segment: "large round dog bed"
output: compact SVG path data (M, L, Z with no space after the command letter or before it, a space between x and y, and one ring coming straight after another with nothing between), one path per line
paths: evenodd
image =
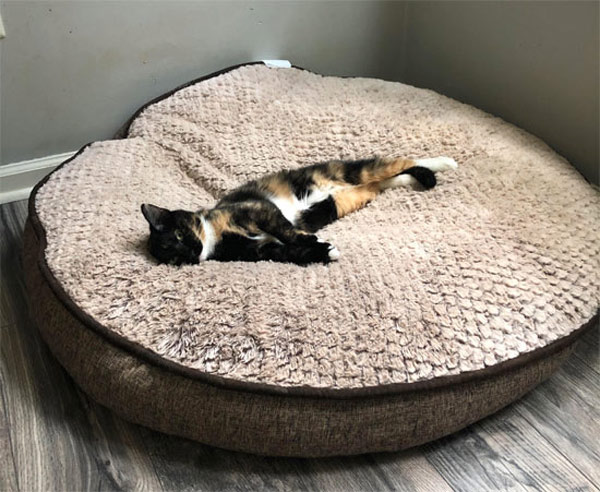
M44 338L59 361L89 395L133 422L221 447L271 455L318 456L401 449L448 434L509 404L549 376L572 350L574 342L597 312L600 299L598 218L600 195L562 158L533 136L492 116L428 90L372 79L325 77L300 69L248 64L205 77L154 101L138 112L115 140L92 143L38 185L31 197L24 258L31 305ZM336 264L303 266L274 263L208 262L192 266L157 265L146 253L147 224L138 209L145 201L169 208L194 209L211 204L225 191L263 173L334 158L360 158L375 154L414 157L453 156L460 169L438 175L438 187L425 192L405 188L387 191L369 206L323 229L319 235L337 246L342 256Z

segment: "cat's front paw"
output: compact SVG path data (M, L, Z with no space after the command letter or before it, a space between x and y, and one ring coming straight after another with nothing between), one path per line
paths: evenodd
M421 159L416 159L415 162L417 166L424 167L434 172L444 171L458 168L458 164L453 158L441 156L440 157Z
M340 257L340 253L338 249L333 245L329 243L322 240L317 241L322 245L327 248L326 251L327 256L330 262L331 261L337 261Z
M314 263L320 263L327 264L338 259L340 255L339 251L331 244L321 240L319 240L309 245L301 245L295 244L289 246L288 255L288 261L304 266Z
M330 244L330 248L328 254L331 261L337 261L340 257L340 253L338 249L335 246L331 245Z

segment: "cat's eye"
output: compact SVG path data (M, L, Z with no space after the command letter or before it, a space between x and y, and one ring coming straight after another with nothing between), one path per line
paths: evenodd
M179 230L175 230L174 234L177 240L181 241L183 239L183 235L181 231Z

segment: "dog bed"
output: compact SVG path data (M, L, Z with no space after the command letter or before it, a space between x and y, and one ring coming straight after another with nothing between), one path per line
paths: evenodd
M563 159L540 140L498 118L428 90L376 79L327 77L296 68L271 68L259 63L234 67L190 83L148 104L137 112L115 139L88 145L37 186L31 197L24 260L31 305L42 334L57 359L87 393L128 420L221 447L269 455L326 456L403 449L453 432L511 403L553 373L596 314L600 299L599 193ZM386 191L367 207L323 229L318 235L340 249L339 262L305 267L277 263L207 262L192 266L157 265L145 250L148 227L138 207L147 201L168 208L196 209L214 203L224 192L263 173L330 159L355 159L375 155L415 157L452 156L459 164L458 170L438 174L438 187L426 192L405 188Z

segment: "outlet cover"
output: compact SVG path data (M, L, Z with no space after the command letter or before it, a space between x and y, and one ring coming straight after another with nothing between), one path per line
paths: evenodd
M2 19L1 12L0 14L0 39L4 38L6 35Z

